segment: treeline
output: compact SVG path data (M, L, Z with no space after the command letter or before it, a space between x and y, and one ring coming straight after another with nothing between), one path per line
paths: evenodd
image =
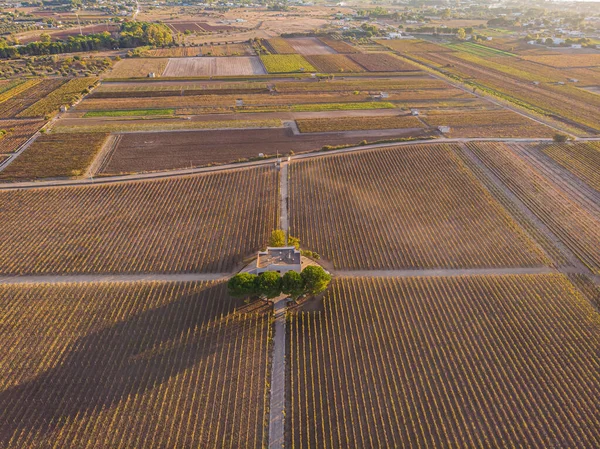
M33 42L23 46L13 46L0 42L0 58L15 58L26 55L30 56L51 55L64 53L83 52L97 50L124 48L133 48L146 45L155 46L165 46L173 43L172 31L165 25L145 22L125 22L121 26L118 38L114 38L109 32L94 34L70 36L67 40L61 40L53 42L48 40Z

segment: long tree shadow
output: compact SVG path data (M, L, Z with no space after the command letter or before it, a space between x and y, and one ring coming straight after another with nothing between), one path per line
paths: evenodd
M56 429L62 423L92 409L108 408L131 395L140 394L165 382L173 376L222 349L225 342L234 340L240 331L238 322L231 319L233 313L265 313L272 307L262 301L247 305L228 297L224 284L216 284L195 291L165 305L142 313L127 320L82 337L73 342L55 367L24 383L0 392L0 447L7 447L12 436L23 431L48 433ZM224 327L218 320L227 320L228 324Z

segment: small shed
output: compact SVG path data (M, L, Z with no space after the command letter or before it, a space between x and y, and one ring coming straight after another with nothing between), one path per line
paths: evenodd
M450 132L451 128L448 126L444 126L442 125L437 127L438 131L442 133L442 134L446 134Z
M243 99L237 99L235 100L236 104L236 107L240 107L244 106L244 104Z
M156 74L155 72L151 72L149 73L148 73L147 77L150 78L156 78Z
M411 115L414 116L419 116L419 112L418 109L412 108L411 109Z

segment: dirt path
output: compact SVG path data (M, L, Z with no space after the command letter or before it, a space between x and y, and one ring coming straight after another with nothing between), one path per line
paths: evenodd
M285 441L285 377L286 369L285 365L286 359L286 322L285 318L286 310L287 295L281 295L274 299L274 324L273 350L271 367L270 390L269 442L269 449L280 449L284 447Z
M288 220L288 185L289 175L288 171L289 163L285 160L281 162L280 171L280 227L284 232L286 236L286 245L287 243L288 233L289 229Z
M226 273L197 273L167 274L146 273L142 274L95 274L73 275L39 275L17 276L8 276L0 277L0 284L26 284L49 283L53 284L62 283L81 283L104 282L129 282L152 281L188 282L193 281L215 281L228 279L232 274Z
M463 276L486 275L526 275L549 274L557 273L557 270L549 267L530 267L526 268L486 268L480 269L476 268L466 269L447 269L405 270L343 270L334 272L335 276L350 277L396 277L400 278L405 277L440 277Z

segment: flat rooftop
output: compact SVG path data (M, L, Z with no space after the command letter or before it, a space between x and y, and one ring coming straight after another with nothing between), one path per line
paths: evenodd
M293 247L283 247L281 248L267 248L267 251L263 252L259 252L257 264L257 268L263 268L272 265L299 265L301 262L301 254Z

